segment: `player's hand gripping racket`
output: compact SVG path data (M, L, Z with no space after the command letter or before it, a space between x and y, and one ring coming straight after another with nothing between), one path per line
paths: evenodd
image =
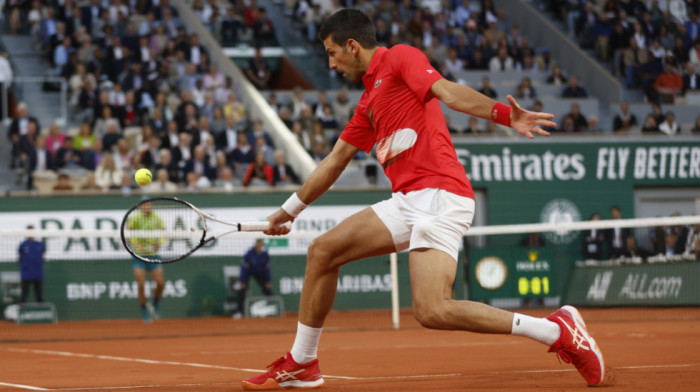
M143 200L132 207L124 216L121 226L121 237L123 244L128 252L137 259L149 263L169 263L184 259L203 246L225 235L238 232L246 232L263 231L269 228L270 223L266 221L246 222L229 222L218 219L202 211L190 203L173 197L158 197ZM207 236L207 220L218 222L233 227L231 230ZM284 224L291 228L291 221Z

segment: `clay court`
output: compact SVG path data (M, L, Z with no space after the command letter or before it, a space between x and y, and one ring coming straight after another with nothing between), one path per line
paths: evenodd
M294 314L281 319L254 319L234 320L227 318L161 320L146 326L139 320L123 321L61 322L55 325L16 325L5 322L0 325L0 391L173 391L240 391L239 381L257 373L292 346L296 321ZM425 330L414 321L409 310L401 313L401 330L392 330L388 322L391 317L369 312L340 312L331 314L319 353L327 391L520 391L541 390L566 391L589 390L572 365L559 364L555 355L546 353L546 348L523 338ZM642 309L583 309L582 313L605 354L607 373L603 387L620 391L695 391L700 380L700 308L646 308ZM387 326L362 329L368 319L386 318ZM547 310L525 312L534 315L547 315Z

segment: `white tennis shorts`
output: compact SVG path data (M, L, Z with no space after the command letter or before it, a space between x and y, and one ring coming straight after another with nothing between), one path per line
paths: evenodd
M453 257L457 261L461 241L472 223L475 209L475 200L440 189L429 188L404 194L400 193L393 193L391 198L372 205L373 210L391 233L397 250L426 248L437 249L445 252Z

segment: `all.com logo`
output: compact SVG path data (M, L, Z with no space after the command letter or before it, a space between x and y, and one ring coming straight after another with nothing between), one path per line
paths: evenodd
M540 218L542 223L559 224L566 224L580 221L580 212L574 203L566 199L554 199L547 203L543 209ZM566 244L571 243L576 237L579 231L564 230L549 231L544 233L545 238L549 241L556 244Z

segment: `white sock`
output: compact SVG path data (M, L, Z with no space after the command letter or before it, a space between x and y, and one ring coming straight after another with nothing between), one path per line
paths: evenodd
M514 315L511 334L528 337L532 339L550 346L559 338L561 332L559 326L555 323L544 318L537 318L517 313L514 313Z
M290 352L295 362L299 364L305 364L317 358L317 350L321 333L323 328L315 328L309 327L298 322L297 333L293 346Z

